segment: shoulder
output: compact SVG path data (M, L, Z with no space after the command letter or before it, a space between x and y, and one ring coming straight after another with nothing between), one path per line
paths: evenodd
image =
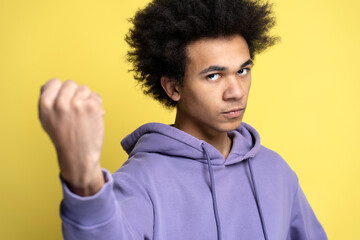
M267 180L277 182L283 182L290 186L291 188L296 189L298 188L298 177L294 171L284 159L280 154L262 145L261 144L260 150L257 155L253 159L253 165L260 171L264 178L267 178Z
M256 156L257 158L262 159L262 164L265 165L267 166L265 167L269 167L272 169L278 169L282 171L286 171L295 174L295 173L291 168L289 165L281 155L275 151L268 148L262 145L261 144L260 150Z
M156 175L158 172L163 170L168 161L164 161L164 156L160 154L154 153L138 152L133 155L126 160L123 164L113 175L115 178L121 178L125 176L134 178L137 181L147 183L149 182L151 175Z

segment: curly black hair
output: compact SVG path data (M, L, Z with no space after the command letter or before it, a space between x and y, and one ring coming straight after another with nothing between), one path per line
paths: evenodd
M269 31L275 24L275 19L272 10L272 4L255 0L154 0L143 9L138 11L130 21L133 25L124 39L131 47L127 54L127 60L133 64L134 77L143 86L143 91L170 108L176 106L176 102L169 98L161 85L161 77L166 76L180 84L182 83L186 65L186 46L192 42L204 38L214 38L222 36L241 35L247 42L252 60L256 54L275 44L279 38L275 36L270 36Z

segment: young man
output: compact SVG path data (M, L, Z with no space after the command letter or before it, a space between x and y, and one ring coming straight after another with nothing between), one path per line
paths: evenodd
M239 239L328 239L310 206L300 186L296 175L279 155L261 145L259 135L255 129L242 121L247 102L251 81L251 70L255 54L274 44L277 38L268 35L268 31L274 24L270 5L248 0L155 0L143 10L138 12L133 20L134 26L126 38L132 49L129 53L129 60L134 63L135 78L143 84L146 92L166 105L177 109L175 124L147 123L123 139L122 145L130 158L112 176L106 169L101 169L99 161L103 140L103 113L101 97L84 86L79 86L73 81L67 81L63 84L57 79L51 80L42 87L39 105L39 116L45 130L49 135L57 150L64 196L61 206L64 239L194 239L201 240L222 239L226 240Z

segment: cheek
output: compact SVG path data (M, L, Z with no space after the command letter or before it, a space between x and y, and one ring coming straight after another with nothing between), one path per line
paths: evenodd
M245 96L248 96L250 91L251 85L251 77L250 79L246 79L246 81L245 81L243 86L243 90L245 94Z
M251 85L251 81L249 81L250 82L246 85L245 89L246 93L247 96L249 93Z
M191 110L192 114L196 114L200 116L207 115L212 112L212 109L216 108L216 93L214 90L208 89L202 89L199 87L194 87L194 89L189 90L189 89L183 92L179 102L179 105L184 109L189 112Z

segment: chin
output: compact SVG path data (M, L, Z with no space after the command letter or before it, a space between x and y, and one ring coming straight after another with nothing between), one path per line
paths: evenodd
M237 120L239 121L228 123L226 123L221 126L221 130L219 131L224 132L228 132L236 129L239 128L242 122L242 120Z

